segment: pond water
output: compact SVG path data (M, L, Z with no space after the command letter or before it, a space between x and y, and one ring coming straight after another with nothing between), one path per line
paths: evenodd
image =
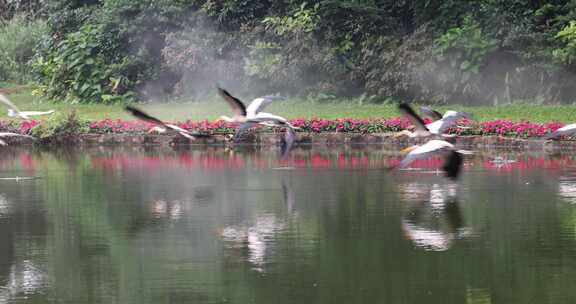
M294 150L290 159L278 162L277 151L230 151L222 149L185 150L129 148L43 151L9 148L0 157L0 303L476 303L575 303L576 294L576 157L573 153L516 153L497 150L467 158L462 178L454 184L435 172L438 160L417 162L414 170L388 172L385 167L398 162L399 157L379 148ZM17 177L39 177L35 179L11 179Z

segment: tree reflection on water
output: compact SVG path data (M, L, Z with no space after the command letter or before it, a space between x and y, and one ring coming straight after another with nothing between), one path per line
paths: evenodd
M574 206L575 156L571 154L514 153L503 151L480 153L467 158L462 179L456 185L432 173L442 161L433 159L414 164L414 170L391 173L384 169L402 156L380 149L298 149L288 160L278 161L273 151L233 152L218 149L196 150L101 148L76 151L25 151L8 149L0 158L1 177L37 175L42 179L18 182L0 179L0 301L25 303L55 301L82 303L138 302L143 303L200 302L325 303L378 302L384 299L400 303L463 303L477 300L522 302L554 300L561 303L565 296L576 296L570 282L576 280L576 264L572 263L576 246L576 210ZM520 287L512 292L508 286L513 282ZM515 160L511 162L493 161L500 159Z

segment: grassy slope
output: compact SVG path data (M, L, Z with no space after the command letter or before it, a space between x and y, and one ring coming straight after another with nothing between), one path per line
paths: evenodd
M387 118L400 116L394 105L365 105L338 103L312 103L293 101L280 101L268 107L267 111L289 118L311 118L315 117L328 119L343 118ZM565 123L576 123L576 105L566 106L535 106L523 104L514 105L494 107L465 107L459 106L441 107L437 109L444 112L447 108L472 112L479 121L502 119L518 121L523 120L542 123L542 122L559 121ZM150 113L168 121L199 120L205 119L214 120L220 115L231 115L230 110L224 102L217 98L209 102L189 103L152 104L139 106ZM124 112L121 105L108 106L104 105L72 105L42 101L38 98L31 96L29 92L25 91L20 93L10 95L11 99L23 110L43 110L54 109L61 111L76 109L82 118L94 120L107 118L133 119Z

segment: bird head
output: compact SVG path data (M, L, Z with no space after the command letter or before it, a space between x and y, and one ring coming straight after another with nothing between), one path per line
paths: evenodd
M223 115L221 116L217 119L216 120L215 122L219 122L223 121L228 122L235 122L235 120L227 116Z
M150 129L149 129L147 133L164 133L166 132L166 128L159 126L155 126Z
M414 150L415 149L419 147L418 145L413 145L415 146L411 146L404 149L400 151L403 154L407 154Z
M403 130L398 132L393 135L394 138L404 137L407 136L405 137L410 137L411 132L407 130Z

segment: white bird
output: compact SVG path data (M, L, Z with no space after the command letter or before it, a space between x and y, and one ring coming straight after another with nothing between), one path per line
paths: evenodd
M463 154L472 154L472 152L464 150L456 150L454 146L450 143L442 140L431 140L422 145L413 146L405 149L401 152L405 153L408 152L408 153L398 166L400 169L406 167L415 160L426 159L435 156L440 156L444 157L445 161L442 167L442 169L447 177L454 180L458 178L462 169L463 159Z
M574 124L570 124L560 128L555 131L550 133L544 137L545 140L554 139L555 139L562 136L569 136L575 134L576 134L576 123Z
M282 97L270 95L261 97L255 99L246 107L241 100L233 96L228 92L222 88L218 88L218 93L231 107L234 113L232 118L224 115L219 118L223 120L229 122L243 123L249 120L257 118L263 119L267 118L270 120L279 120L287 123L287 120L281 117L269 113L261 112L264 108L273 102L274 100L283 99Z
M464 112L450 111L446 111L442 118L428 124L425 124L421 117L417 115L413 109L407 103L401 103L399 106L400 111L412 122L415 128L414 133L406 130L400 132L395 135L396 137L406 135L410 137L426 137L434 135L437 136L449 136L442 134L450 128L456 125L457 121L463 118L471 119L471 114Z
M244 131L256 125L261 125L286 128L286 132L283 141L281 151L282 157L285 157L290 150L295 138L295 131L297 128L291 125L288 120L280 116L264 112L261 111L264 108L276 99L282 99L278 96L266 96L254 99L250 105L247 108L241 100L233 96L228 92L222 88L218 88L218 93L230 106L234 113L234 117L222 116L220 118L228 122L239 123L243 124L235 131L234 139L236 143Z
M134 116L140 119L157 125L157 126L151 129L161 133L166 132L167 129L169 129L177 132L183 136L192 140L194 140L198 137L210 137L209 134L198 133L194 133L179 127L175 125L166 123L134 107L130 106L126 106L125 110L129 112Z
M30 119L31 116L36 116L47 115L51 114L55 112L55 110L43 111L20 111L5 95L1 94L0 95L0 102L2 102L7 108L8 106L8 116L11 117L20 118L26 120Z

